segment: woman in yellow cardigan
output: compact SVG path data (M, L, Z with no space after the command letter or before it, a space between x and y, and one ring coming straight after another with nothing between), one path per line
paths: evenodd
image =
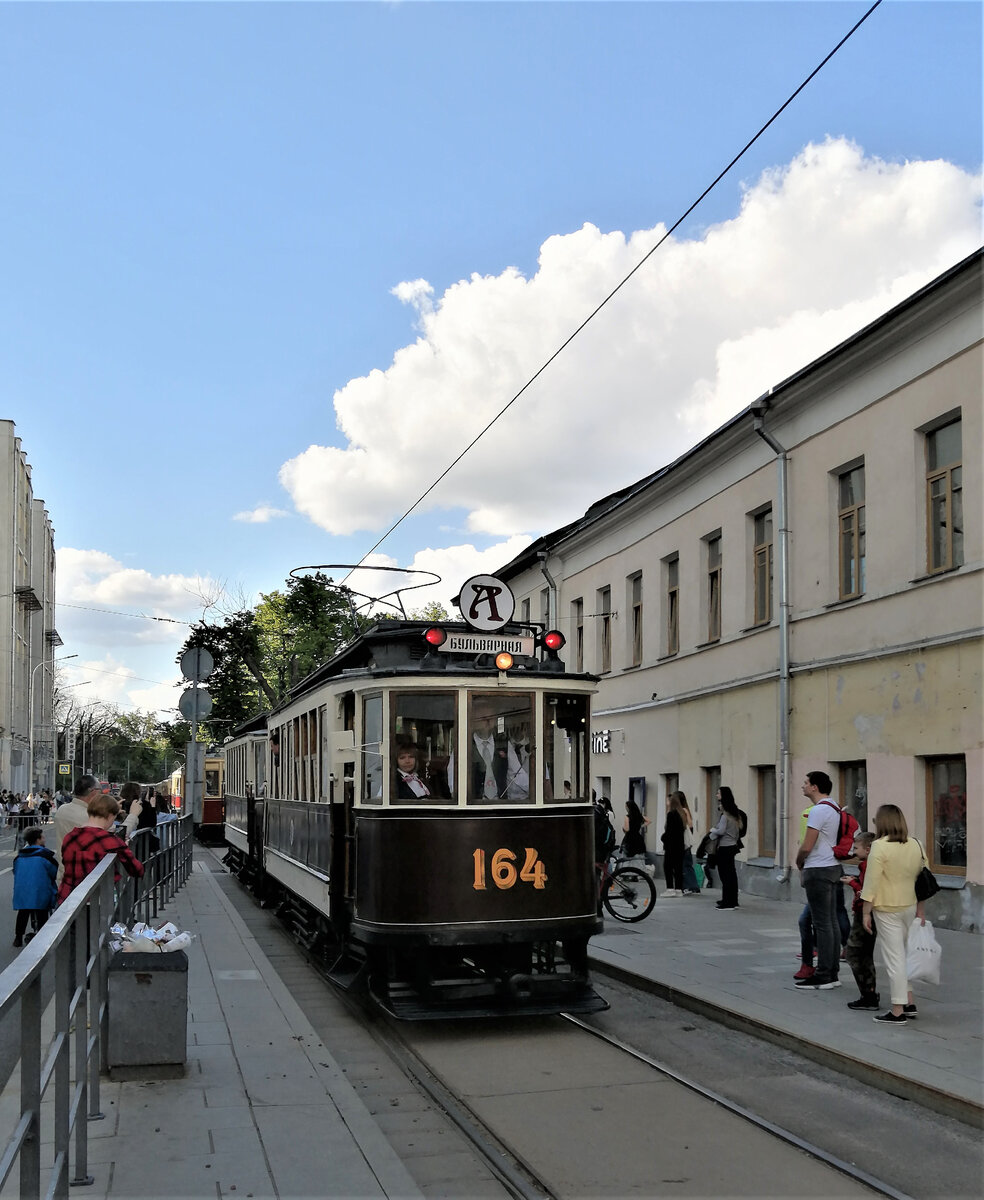
M912 992L908 989L906 941L909 929L916 916L925 924L922 902L916 902L915 881L926 861L921 845L909 837L905 818L897 806L889 804L880 807L875 814L876 839L871 848L861 895L864 929L871 934L873 916L890 983L892 1007L889 1011L873 1018L878 1023L901 1025L918 1016Z

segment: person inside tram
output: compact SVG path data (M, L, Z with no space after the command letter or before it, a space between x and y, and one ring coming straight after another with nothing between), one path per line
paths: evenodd
M396 771L397 799L429 798L431 794L430 790L418 773L418 747L412 743L405 743L398 746L396 757Z

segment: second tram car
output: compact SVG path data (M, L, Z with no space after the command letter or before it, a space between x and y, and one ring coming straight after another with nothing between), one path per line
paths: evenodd
M587 971L587 940L601 928L594 863L594 817L589 784L589 708L595 677L566 675L558 653L564 638L553 630L503 619L492 634L461 622L434 624L384 619L293 689L286 705L240 728L226 743L226 838L230 868L283 916L342 986L362 980L377 1003L399 1018L599 1011L608 1006L592 989ZM459 601L464 615L485 594L469 580Z

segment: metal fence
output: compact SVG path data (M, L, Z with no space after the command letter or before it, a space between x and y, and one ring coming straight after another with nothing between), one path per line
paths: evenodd
M152 829L136 834L131 847L145 865L144 877L114 884L115 856L107 857L70 895L0 976L0 1022L20 1018L20 1117L0 1156L0 1189L19 1163L21 1200L40 1198L43 1172L52 1171L45 1196L65 1200L70 1184L88 1184L87 1121L100 1119L100 1071L105 1069L107 1024L107 974L111 924L143 920L150 924L189 876L192 860L192 819L190 815L158 826L159 850L150 854ZM51 1128L42 1130L42 1100L53 1097ZM53 1141L53 1162L41 1164L41 1141ZM47 1007L44 1002L44 989L52 989L50 966L54 966L53 993Z

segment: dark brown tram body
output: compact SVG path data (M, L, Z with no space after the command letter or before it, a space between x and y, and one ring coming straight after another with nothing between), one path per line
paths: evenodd
M340 986L364 986L378 1003L398 1017L415 1018L596 1011L604 1007L587 975L587 939L601 928L594 868L594 819L589 786L589 707L594 678L567 675L556 653L542 652L534 626L508 626L492 641L510 646L510 659L498 661L464 625L385 621L373 627L297 687L283 707L243 727L226 744L226 835L230 868L266 903L273 904ZM433 644L443 634L451 648Z

